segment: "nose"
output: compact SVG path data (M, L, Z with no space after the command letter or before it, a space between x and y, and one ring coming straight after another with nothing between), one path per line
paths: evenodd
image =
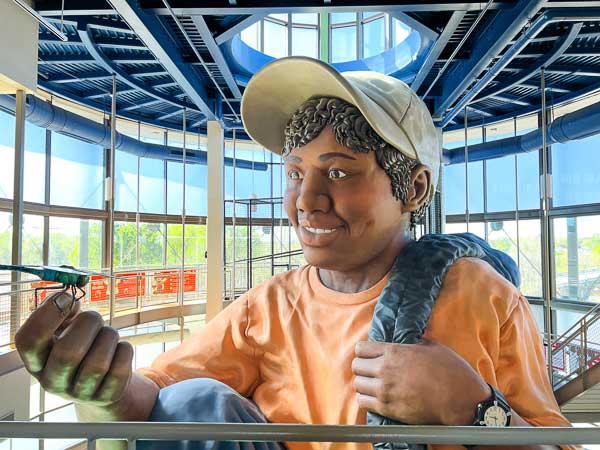
M319 212L326 213L330 211L332 204L330 194L328 190L328 180L320 174L313 172L309 172L304 175L301 185L299 194L296 200L296 206L297 210L306 213L310 213Z

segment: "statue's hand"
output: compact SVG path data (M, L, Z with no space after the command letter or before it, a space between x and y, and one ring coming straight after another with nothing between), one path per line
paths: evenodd
M28 371L37 379L45 390L76 402L91 404L103 407L118 401L126 390L132 374L133 347L128 343L119 341L118 331L105 325L100 314L94 311L80 311L78 302L74 302L70 292L64 291L48 296L39 308L35 310L18 331L15 337L16 347Z

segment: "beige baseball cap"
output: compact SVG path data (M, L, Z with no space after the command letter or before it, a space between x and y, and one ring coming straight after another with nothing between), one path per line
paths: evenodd
M369 71L356 71L340 73L330 65L309 57L292 56L278 59L266 65L251 78L244 92L241 104L241 113L245 130L252 139L274 153L281 154L285 143L284 130L290 118L302 103L309 99L320 96L337 97L355 105L380 137L407 156L430 168L432 175L432 196L438 183L441 157L441 145L429 111L419 97L402 81L380 73Z

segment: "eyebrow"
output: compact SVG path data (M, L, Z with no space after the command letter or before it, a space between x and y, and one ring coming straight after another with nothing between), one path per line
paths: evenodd
M357 159L347 154L336 152L331 152L329 153L322 154L318 157L320 161L324 162L330 159L338 157L353 160ZM300 157L291 155L284 158L284 162L302 163L302 159Z
M326 153L319 156L319 160L323 162L328 160L334 158L338 157L352 160L356 160L357 159L353 157L344 153L334 152L330 152L332 153Z

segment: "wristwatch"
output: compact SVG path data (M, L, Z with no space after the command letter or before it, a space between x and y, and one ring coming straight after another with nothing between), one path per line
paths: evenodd
M475 419L472 425L474 426L493 427L506 427L510 425L511 415L511 409L503 394L491 385L489 385L492 392L492 396L489 399L482 402L477 405ZM463 445L468 449L472 449L476 447L476 445Z

